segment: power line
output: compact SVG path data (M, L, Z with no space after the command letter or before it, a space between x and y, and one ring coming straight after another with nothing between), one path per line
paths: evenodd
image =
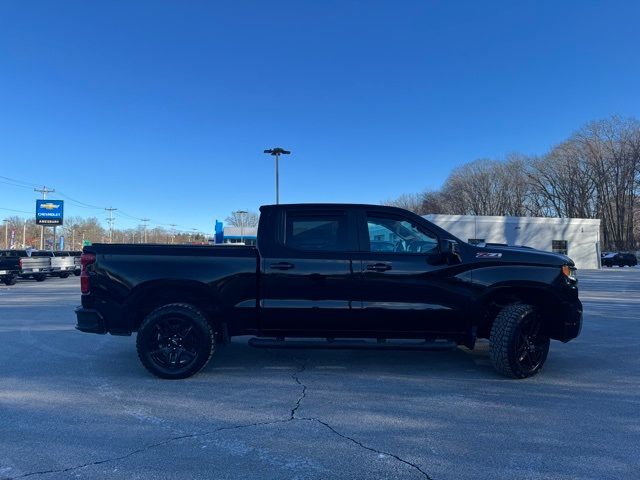
M80 201L58 190L57 194L73 204L74 206L83 208L99 210L106 210L110 212L110 217L108 220L111 230L114 219L113 212L118 211L118 215L131 219L160 226L171 226L175 231L175 226L185 230L189 229L186 226L173 223L160 222L147 218L144 219L130 214L116 208L110 210L104 207L99 206ZM0 175L0 183L17 187L31 189L42 194L45 200L48 193L56 192L55 189L44 186L40 188L39 184L35 184L30 182ZM19 213L32 213L32 212L13 209L9 209L3 208L3 210L12 211Z
M39 187L39 185L28 182L22 180L14 179L9 177L3 176L0 175L0 178L13 182L17 183L22 184L27 187Z
M11 212L24 213L31 214L34 212L20 210L5 208L0 207L0 210L11 211Z
M84 202L79 201L61 192L58 192L58 196L59 195L74 203L76 203L78 207L79 206L84 208L99 209L104 209L104 207L88 204Z

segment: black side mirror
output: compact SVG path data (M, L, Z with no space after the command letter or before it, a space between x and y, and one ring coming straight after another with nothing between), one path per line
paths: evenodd
M434 265L453 264L461 263L460 250L458 242L447 239L441 241L439 252L430 254L427 257L427 263Z
M453 240L448 239L446 242L446 250L448 259L448 263L453 264L462 262L460 255L460 248L459 243Z

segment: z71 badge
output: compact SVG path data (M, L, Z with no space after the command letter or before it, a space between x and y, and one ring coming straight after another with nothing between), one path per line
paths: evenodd
M479 252L477 253L476 254L476 258L500 258L502 257L502 253L487 252Z

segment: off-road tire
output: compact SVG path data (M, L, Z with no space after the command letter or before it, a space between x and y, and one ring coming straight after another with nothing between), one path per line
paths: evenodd
M165 379L181 379L189 377L195 374L207 365L213 354L215 346L214 330L201 311L189 304L175 303L159 307L146 316L138 330L136 342L138 356L141 362L147 370L157 377ZM184 339L189 341L188 347L183 348L182 353L190 349L196 353L195 357L183 366L178 365L166 366L167 355L165 352L175 347L168 346L159 348L160 343L171 341L170 337L164 335L168 324L171 329L171 323L190 325L191 329ZM178 356L178 364L182 357Z
M547 358L550 343L549 338L543 331L543 324L538 312L532 305L517 303L505 307L499 312L495 319L490 332L490 359L493 366L498 372L507 377L520 379L529 377L539 373ZM533 362L535 366L524 365L520 360L521 356L516 349L523 348L527 349L529 342L523 347L521 335L525 334L522 328L528 329L533 325L532 321L537 323L539 333L535 337L536 350L531 353L540 362ZM528 360L533 357L524 357Z

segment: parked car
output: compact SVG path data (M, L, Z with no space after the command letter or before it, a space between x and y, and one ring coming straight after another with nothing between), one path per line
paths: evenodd
M6 285L14 285L20 273L20 256L16 250L0 250L0 280Z
M77 329L86 332L127 336L137 331L137 352L142 363L152 374L169 379L190 377L209 363L216 342L227 343L233 335L252 335L251 346L273 348L356 348L449 349L462 345L473 348L478 337L490 339L490 360L497 371L509 377L522 378L537 374L545 362L551 339L567 342L580 334L583 313L574 263L565 255L513 247L477 247L466 243L419 216L398 208L374 205L307 204L262 206L256 247L96 244L84 248L82 256L81 307L76 308ZM370 245L381 237L393 239L394 251L375 251Z
M638 262L636 255L633 253L627 253L619 252L617 253L605 253L601 258L602 266L611 267L615 265L620 267L629 266L636 266Z

